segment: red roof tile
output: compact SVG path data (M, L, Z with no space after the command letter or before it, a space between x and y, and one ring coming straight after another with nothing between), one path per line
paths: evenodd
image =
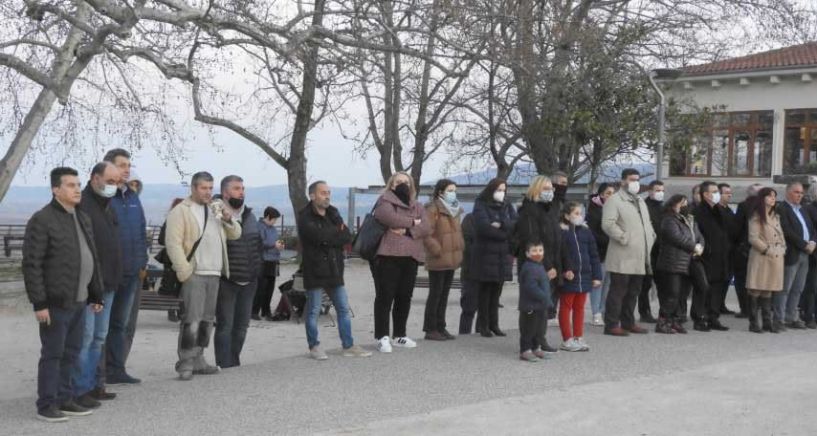
M685 76L696 76L716 74L746 72L817 66L817 41L807 43L725 60L699 65L689 66L682 69Z

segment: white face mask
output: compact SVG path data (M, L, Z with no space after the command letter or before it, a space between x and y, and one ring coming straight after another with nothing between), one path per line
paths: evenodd
M448 203L450 204L454 204L457 200L456 192L454 191L448 191L443 193L443 200Z
M505 192L503 191L495 191L493 194L493 199L497 202L504 202L505 194Z
M653 192L653 199L660 202L664 201L664 197L665 195L664 191Z
M117 190L117 186L115 185L104 185L104 186L100 192L99 190L100 195L106 198L111 198L116 195Z
M539 197L541 201L545 203L551 203L554 197L554 192L552 191L542 191Z
M581 226L585 221L583 216L575 217L576 216L571 216L570 219L570 223L575 226Z
M720 203L721 198L721 194L718 192L716 192L712 194L712 199L713 203L717 204Z
M629 193L633 195L637 195L640 191L640 182L638 181L631 181L630 183L629 181L627 188Z

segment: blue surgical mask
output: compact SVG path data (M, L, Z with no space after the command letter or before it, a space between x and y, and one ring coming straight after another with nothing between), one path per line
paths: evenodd
M542 191L539 196L539 198L542 202L547 203L553 202L552 201L554 197L554 192L552 191Z
M444 201L450 204L453 204L457 202L457 196L455 191L448 191L443 193L443 197L442 197Z
M100 193L103 197L107 198L111 198L116 195L117 190L117 186L115 185L107 185L106 183Z

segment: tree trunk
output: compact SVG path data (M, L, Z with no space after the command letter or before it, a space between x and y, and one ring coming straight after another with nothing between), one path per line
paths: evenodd
M293 131L287 168L289 194L293 209L296 214L308 204L308 198L306 192L306 166L305 145L308 132L311 128L317 82L318 56L318 46L311 44L304 62L304 67L301 96L298 106ZM325 0L315 0L314 13L312 22L313 26L321 26L323 21L325 6Z

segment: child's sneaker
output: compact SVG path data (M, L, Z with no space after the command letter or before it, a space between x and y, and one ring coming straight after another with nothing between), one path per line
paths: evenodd
M538 358L544 360L551 359L551 354L553 353L548 353L545 351L540 347L534 350L533 349L533 354Z
M591 324L594 326L604 326L604 322L603 317L601 313L593 314L593 318Z
M391 339L387 336L383 336L383 337L379 339L376 346L378 351L382 353L390 353L392 352L392 348L390 340Z
M540 359L530 350L523 351L525 352L520 353L520 360L526 361L529 362L538 362Z
M573 352L582 351L581 345L577 343L575 339L573 338L569 338L561 344L560 349L566 351Z
M583 337L578 337L580 338L576 338L575 340L581 348L581 351L589 351L590 349L589 345L584 341Z
M412 338L406 337L399 337L393 339L391 344L396 347L411 348L416 348L417 346L416 342L411 339Z

